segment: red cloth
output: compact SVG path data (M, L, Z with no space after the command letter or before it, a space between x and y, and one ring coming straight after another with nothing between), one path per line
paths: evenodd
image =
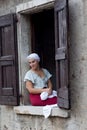
M57 102L57 97L49 98L46 100L41 100L40 98L40 94L29 94L31 105L36 106L42 106L56 104Z

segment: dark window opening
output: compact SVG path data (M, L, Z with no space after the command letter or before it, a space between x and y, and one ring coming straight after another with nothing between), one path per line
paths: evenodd
M56 84L55 86L56 80L56 74L55 59L55 40L54 36L55 38L54 27L54 9L49 9L51 10L45 10L41 12L37 13L31 15L31 19L32 35L32 52L36 52L40 55L41 59L41 66L48 69L50 72L51 74L52 72L52 81L54 88L52 89L56 89Z

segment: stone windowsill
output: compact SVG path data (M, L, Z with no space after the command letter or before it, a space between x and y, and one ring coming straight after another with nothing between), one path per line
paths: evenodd
M37 116L35 115L43 116L43 107L41 106L18 106L14 107L14 112L17 114L23 114L30 115L34 115ZM65 110L58 108L60 107L55 107L53 108L52 109L50 117L51 116L60 117L64 118L68 118L70 114L69 115L69 110Z

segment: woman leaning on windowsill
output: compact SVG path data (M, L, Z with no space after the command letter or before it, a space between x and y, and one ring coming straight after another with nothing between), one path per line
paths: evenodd
M31 105L36 106L43 106L47 105L56 104L57 102L57 97L55 96L51 96L53 92L52 87L53 89L52 83L50 78L52 77L52 76L47 69L41 68L39 64L40 60L40 58L38 54L34 53L30 54L27 58L28 61L30 66L30 70L25 74L24 81L26 83L26 87L29 93L29 97L30 99Z

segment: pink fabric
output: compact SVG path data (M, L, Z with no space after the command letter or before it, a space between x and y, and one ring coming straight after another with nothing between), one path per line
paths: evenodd
M30 99L31 105L36 106L42 106L56 104L57 102L57 97L49 98L48 99L43 101L43 100L40 99L40 94L29 94L30 96L29 95Z

